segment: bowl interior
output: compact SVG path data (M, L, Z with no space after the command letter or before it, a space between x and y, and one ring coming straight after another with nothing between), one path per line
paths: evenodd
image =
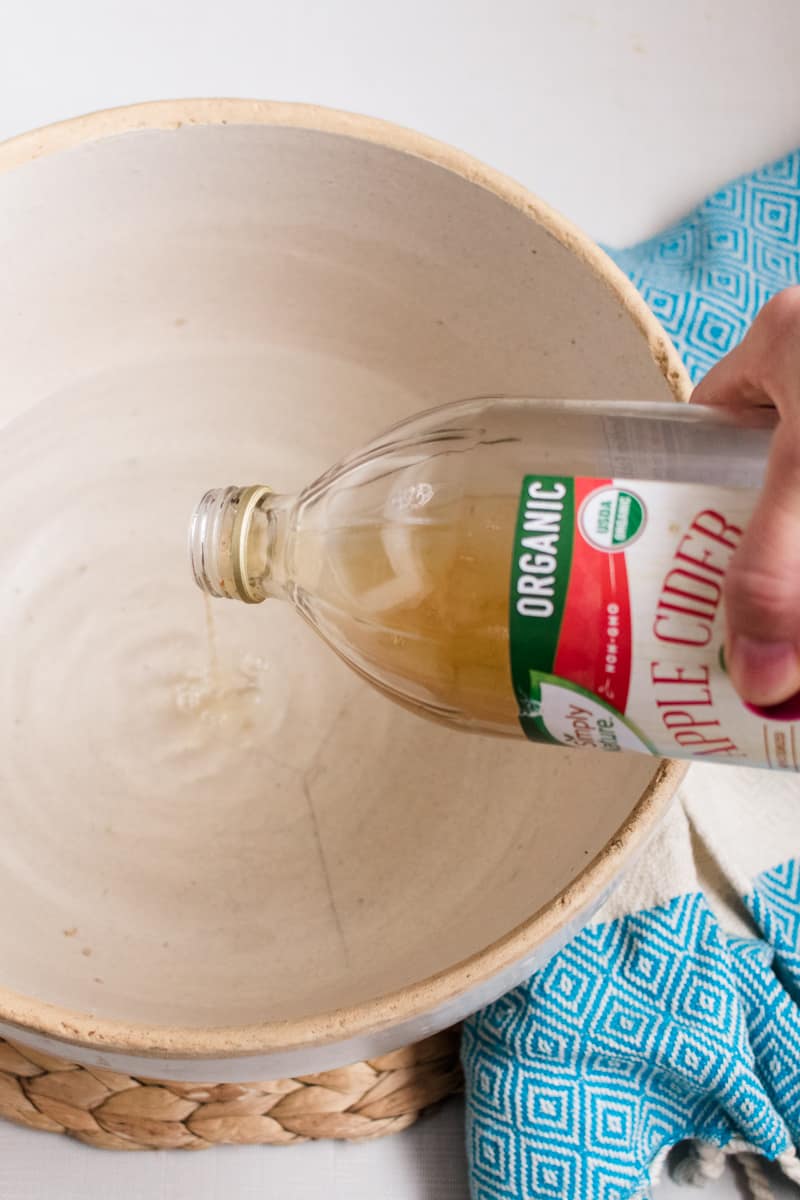
M368 1000L438 972L487 946L546 905L611 840L654 774L651 761L569 753L467 737L438 729L395 708L349 673L288 608L206 604L190 578L185 546L189 512L205 487L262 480L294 490L380 428L430 404L481 393L665 399L669 392L640 334L611 291L546 229L486 188L423 158L348 136L297 128L229 124L131 132L44 156L0 175L0 362L0 490L7 519L0 547L0 610L5 658L0 694L2 745L0 960L3 985L25 995L123 1022L191 1027L296 1019Z

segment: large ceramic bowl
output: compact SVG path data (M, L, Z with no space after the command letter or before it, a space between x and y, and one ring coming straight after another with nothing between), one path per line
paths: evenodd
M378 122L312 108L233 101L186 101L101 113L24 136L0 148L0 494L5 521L0 546L2 784L0 788L0 1032L77 1060L175 1079L256 1079L319 1070L412 1041L463 1016L518 982L583 921L660 819L680 770L652 759L576 753L469 737L432 726L392 706L346 670L286 606L205 605L191 579L185 549L188 515L205 487L260 480L293 490L386 425L432 404L485 393L661 399L686 393L686 379L666 338L630 285L592 243L525 190L455 150Z

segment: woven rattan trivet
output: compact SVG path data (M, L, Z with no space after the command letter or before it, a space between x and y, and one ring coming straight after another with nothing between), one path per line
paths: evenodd
M450 1030L410 1047L368 1061L315 1075L257 1083L207 1085L157 1081L80 1065L0 1039L0 1117L37 1129L66 1134L95 1147L123 1150L166 1148L199 1149L222 1143L286 1145L310 1139L364 1140L396 1132L410 1126L423 1110L460 1089L459 1031Z

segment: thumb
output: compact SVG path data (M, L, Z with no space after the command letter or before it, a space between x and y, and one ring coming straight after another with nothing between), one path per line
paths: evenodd
M800 436L792 424L782 421L774 435L764 490L727 573L725 583L725 603L727 622L726 660L733 684L741 696L755 705L770 706L785 700L800 690Z
M733 684L744 699L762 707L777 704L800 691L800 286L779 293L761 310L741 344L712 368L691 397L695 403L735 407L774 406L781 417L772 440L764 487L755 510L727 572L724 589L727 624L726 660Z

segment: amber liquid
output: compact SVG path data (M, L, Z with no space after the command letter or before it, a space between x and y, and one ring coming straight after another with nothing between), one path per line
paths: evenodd
M508 605L513 541L518 499L510 496L469 497L409 522L345 526L322 534L300 533L295 548L296 579L301 580L313 572L306 599L299 593L300 608L309 605L318 628L342 657L394 699L445 722L484 728L489 732L521 736L509 665Z

